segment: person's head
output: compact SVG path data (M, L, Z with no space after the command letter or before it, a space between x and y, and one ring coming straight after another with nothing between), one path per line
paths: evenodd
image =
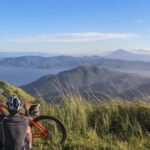
M6 103L7 107L8 107L8 111L12 114L14 114L18 113L22 106L22 101L16 96L13 96L9 97Z

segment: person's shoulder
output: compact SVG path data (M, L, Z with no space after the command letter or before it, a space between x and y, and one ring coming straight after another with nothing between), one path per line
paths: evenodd
M24 115L21 115L17 113L15 116L16 117L24 119L28 119L29 118Z
M14 120L29 120L26 116L22 115L21 115L17 113L17 114L7 117Z

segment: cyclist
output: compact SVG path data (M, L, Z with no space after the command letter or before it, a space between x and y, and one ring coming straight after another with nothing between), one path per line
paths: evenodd
M2 149L7 150L24 150L31 149L32 147L32 135L31 130L29 124L29 111L31 104L22 104L22 101L16 96L12 96L7 100L6 104L8 108L9 114L7 117L3 117L2 121L1 121L2 137ZM27 117L19 115L19 112L22 107L24 107ZM26 141L28 141L28 145L27 146Z

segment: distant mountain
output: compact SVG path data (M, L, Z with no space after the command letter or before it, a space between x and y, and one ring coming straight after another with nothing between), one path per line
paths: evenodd
M100 56L85 56L81 57L61 56L51 56L51 58L48 54L44 54L48 57L46 57L39 53L32 53L35 55L31 56L27 55L24 53L24 56L19 56L21 53L20 54L16 54L17 56L18 57L13 57L15 56L15 52L10 58L8 54L7 57L8 58L1 58L2 56L1 52L0 55L0 66L7 66L20 67L24 67L43 68L51 68L62 67L67 68L65 67L71 68L83 65L94 65L100 67L106 67L112 66L117 63L123 66L121 67L124 68L126 67L124 66L130 67L129 65L130 63L132 67L134 64L137 69L139 64L141 68L141 65L143 69L145 65L150 65L150 54L141 54L129 52L125 50L121 49L120 49L109 54ZM107 64L107 66L103 66L106 64ZM138 62L138 65L135 64ZM3 54L6 55L6 53ZM39 54L40 56L37 55Z
M130 52L122 49L118 49L120 50L115 51L110 54L104 57L107 57L105 58L118 59L124 60L137 61L148 61L149 63L150 59L150 54L143 54L145 53L142 54Z
M72 94L76 94L81 95L87 99L94 99L98 98L103 99L109 99L114 97L117 98L123 93L126 91L135 89L141 85L149 81L150 81L150 79L149 78L145 78L135 75L128 74L115 71L111 71L107 69L103 68L100 69L94 66L81 66L71 70L62 72L56 75L48 75L41 78L37 80L36 81L24 86L22 86L23 89L32 95L37 97L41 97L45 99L47 101L54 101L59 100L61 96L71 93Z
M103 68L122 69L145 69L147 70L148 68L150 71L150 62L134 61L129 61L121 60L117 59L103 58L99 56L88 56L80 57L62 56L50 57L32 56L21 56L23 57L5 58L0 59L0 66L6 66L23 67L27 67L40 68L44 69L44 68L48 69L49 68L55 68L59 67L63 68L72 68L83 65L92 65ZM114 53L122 53L122 51L121 51ZM123 54L131 54L129 53L123 52L125 53Z
M120 50L117 50L113 52L110 54L109 55L109 56L114 57L121 57L133 55L134 54L130 52L123 49L118 49Z
M76 58L68 56L63 56L49 57L33 56L22 56L20 57L16 57L4 58L0 59L0 66L10 66L21 67L25 67L42 68L47 68L64 67L70 67L79 65L80 61Z
M21 89L10 84L1 80L0 81L0 102L4 102L8 97L13 95L17 95L24 101L30 102L34 102L35 100L35 98L34 98L30 95L25 92Z
M50 57L55 56L50 54L45 53L31 52L0 52L0 58L6 58L11 57L15 57L28 56L37 56L48 57L52 56Z
M110 70L113 70L131 73L136 73L143 76L149 77L150 75L150 62L142 61L136 61L116 59L109 58L105 58L98 56L85 56L81 57L61 56L50 57L32 56L23 56L21 57L16 57L4 58L0 59L0 66L6 67L10 66L15 67L35 68L46 69L53 69L60 70L62 71L71 69L79 66L90 65L97 66L95 67L102 68L106 68ZM119 53L120 55L122 54L131 55L131 54L125 51L121 50L117 52L114 54Z

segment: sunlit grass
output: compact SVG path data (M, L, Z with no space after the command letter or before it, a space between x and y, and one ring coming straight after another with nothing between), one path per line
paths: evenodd
M63 147L63 149L70 150L128 150L146 150L150 149L150 138L149 134L150 130L150 104L146 102L140 101L129 102L115 100L111 101L87 101L77 96L72 95L64 97L64 103L60 105L55 105L47 104L41 101L42 109L41 107L42 113L58 117L63 121L67 129L68 134L68 138Z
M30 95L26 93L26 92L21 89L14 86L6 82L0 80L0 90L1 90L4 92L0 92L0 102L2 102L6 101L6 100L9 96L16 95L22 99L24 101L30 102L34 102L35 100L35 98L34 98Z

